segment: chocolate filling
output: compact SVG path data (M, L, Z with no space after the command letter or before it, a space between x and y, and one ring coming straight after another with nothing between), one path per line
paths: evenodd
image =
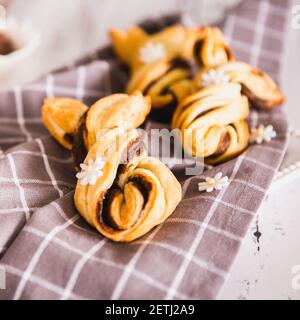
M83 163L86 157L87 153L86 147L84 141L84 134L86 130L86 123L87 111L82 117L80 121L79 126L75 135L73 139L72 154L74 164L77 171L80 171L80 164Z
M259 98L248 88L243 84L241 84L242 86L242 94L244 94L249 99L251 106L252 106L259 109L266 109L270 107L269 103L265 100Z
M195 61L201 66L203 65L203 63L201 59L201 53L204 42L204 41L205 40L201 39L197 41L194 46L193 53Z
M68 133L66 133L63 138L65 139L63 140L65 140L69 143L73 145L74 140L74 136L72 134Z
M165 123L169 123L176 108L178 104L178 100L175 94L169 88L169 86L174 84L178 81L180 81L183 79L178 79L160 90L159 95L163 96L166 95L170 95L172 98L171 102L163 107L157 108L153 108L151 112L151 117L153 120ZM143 92L144 95L148 95L153 86L162 79L170 72L175 69L181 69L190 71L190 75L189 75L188 79L192 79L192 68L191 64L187 61L183 59L179 58L174 58L170 63L169 67L161 76L154 80L149 83L146 87Z
M223 133L220 140L216 151L212 156L208 157L207 156L207 160L212 160L224 154L228 148L230 144L230 137L228 133L226 132L227 133Z
M110 218L110 206L114 197L117 193L122 192L121 188L117 185L118 177L119 175L127 171L131 161L137 156L139 156L143 150L144 147L143 142L140 136L133 140L129 143L124 153L121 158L121 162L127 162L125 163L121 163L118 167L115 181L111 188L104 194L102 194L98 202L97 215L99 223L107 230L111 232L114 230L118 229ZM148 198L146 197L145 188L138 186L139 189L143 195L145 203ZM135 179L127 182L134 182Z
M115 225L110 216L110 207L113 200L116 195L122 191L119 186L113 185L110 190L106 193L106 197L102 196L98 203L97 214L99 223L108 231L113 232L111 231L121 230ZM153 186L142 176L136 176L127 182L134 184L139 190L143 196L144 200L144 207L148 200L149 194Z

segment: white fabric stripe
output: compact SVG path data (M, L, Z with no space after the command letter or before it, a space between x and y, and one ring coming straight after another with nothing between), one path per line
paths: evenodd
M77 263L70 276L64 291L62 295L61 296L60 300L66 300L70 297L78 279L81 271L85 265L90 259L93 255L103 247L106 242L106 239L103 239L88 251L82 257Z
M275 29L269 27L265 24L261 24L261 23L257 21L255 24L257 25L257 28L264 29L265 29L266 33L267 36L272 38L275 39L282 40L282 32ZM248 19L248 18L240 16L237 16L236 19L236 24L237 24L251 31L253 31L253 21ZM267 13L268 15L270 11L267 11Z
M32 140L32 136L29 131L28 132L25 126L24 115L24 110L22 98L22 94L20 86L16 86L14 89L15 100L17 117L17 121L18 121L21 132L23 133L26 138L27 141L31 141Z
M141 271L134 269L132 275L148 284L148 285L167 293L168 287L164 285L147 274ZM74 247L65 241L59 238L53 238L52 242L70 251L82 256L86 253L75 247ZM103 264L107 266L114 267L121 270L124 270L126 266L122 264L118 264L110 260L93 256L89 258L92 261ZM30 233L43 238L47 236L46 233L27 225L23 230ZM177 293L176 297L182 299L189 299L188 296L181 293Z
M214 198L213 196L209 196L206 194L201 195L201 194L194 197L192 197L184 199L180 202L182 202L195 199L201 198L205 200L205 199L213 201L216 201L221 204L227 207L231 208L244 214L248 214L253 215L256 213L254 211L248 210L244 208L237 206L225 201L218 199Z
M236 179L232 180L232 183L234 183L234 182L246 185L246 186L251 188L257 191L264 193L266 193L267 190L264 188L257 185L252 184L251 182L235 178Z
M128 281L131 274L132 274L139 259L147 246L152 240L159 231L161 229L162 225L160 225L156 227L156 228L146 239L131 259L125 268L123 273L118 281L111 297L111 300L116 300L120 299L120 297Z
M26 284L32 276L32 274L42 254L54 237L61 231L67 228L80 218L79 214L71 218L61 225L59 225L53 228L42 241L35 253L32 257L31 260L26 269L23 273L15 293L13 299L13 300L17 300L21 298L24 289L26 285Z
M61 295L63 291L63 288L56 285L39 277L32 275L29 280L30 282L34 283L47 290L57 294L57 295ZM5 264L3 264L4 267L7 272L17 276L21 277L23 273L22 270L16 268L12 266ZM86 298L73 294L71 295L72 299L81 300L85 300Z
M271 146L269 146L265 144L261 145L257 144L255 146L256 150L257 148L261 148L261 149L276 153L281 155L282 154L282 150Z
M31 124L41 124L42 122L41 118L24 118L24 123ZM7 118L2 118L4 117L0 118L0 123L3 124L18 124L18 120L17 119Z
M258 52L256 51L260 50L260 57L266 59L271 60L275 62L279 62L282 57L281 55L276 52L270 51L266 49L261 48L259 49L248 43L240 41L241 40L236 39L232 39L231 44L235 49L243 52L248 53L252 50Z
M40 149L43 156L44 164L47 172L51 180L53 186L57 191L59 195L59 197L63 197L64 193L63 192L58 186L58 184L52 171L50 166L49 161L46 155L44 146L41 140L42 139L36 139L36 141Z
M264 163L260 161L247 156L243 157L245 158L245 160L252 162L260 166L270 170L272 171L276 171L276 169L275 168Z
M107 71L107 75L108 75L107 81L104 81L104 90L106 94L107 96L107 94L112 92L111 87L111 77L110 68L111 70L109 63L105 61L101 61L101 63L100 68L106 71Z
M7 143L22 143L27 141L26 138L21 138L21 137L19 138L0 138L0 143L6 144Z
M251 51L250 60L250 64L255 67L257 67L260 54L260 49L262 46L265 28L266 22L268 16L269 10L268 12L269 6L269 0L265 0L263 1L259 1L257 19L254 25L255 26L254 30L254 34L253 47ZM252 30L253 28L253 23L252 25Z
M53 187L53 182L51 181L46 181L35 179L18 179L19 182L23 184L33 184L48 185L52 185ZM74 185L68 183L64 181L58 180L56 180L57 184L58 185L65 186L71 189L74 189ZM13 183L16 181L12 178L0 177L0 183Z
M189 255L188 252L185 251L177 247L170 244L154 241L149 242L150 247L151 246L157 246L165 249L180 256L186 258L184 259L189 259L189 262L192 262L204 269L221 277L225 278L227 274L227 272L213 265L210 265L205 261L201 259L194 256ZM145 242L141 241L137 241L133 243L136 244L142 244Z
M43 158L43 154L39 152L24 150L21 150L17 151L13 151L8 154L16 155L20 154L21 155L30 155L39 157ZM65 164L74 162L72 158L65 159L61 159L57 157L53 156L47 155L48 159L52 161Z
M0 214L4 214L17 213L22 213L23 215L24 211L24 208L16 207L16 208L0 209ZM27 209L32 212L37 210L40 208L34 207L32 207Z
M55 89L55 93L58 97L58 95L67 96L71 96L76 97L76 88L70 87L60 86L56 86ZM44 93L45 91L45 86L44 86L40 84L33 84L31 85L27 85L23 87L23 91L27 91L26 90L35 92L39 92ZM99 98L105 94L108 94L106 93L101 91L91 90L86 90L85 93L85 97L94 98Z
M54 78L52 74L48 74L48 76L46 78L46 87L45 89L47 98L53 98L55 97L54 90Z
M28 206L27 203L24 190L21 185L18 179L15 164L13 158L10 154L6 156L7 157L9 161L12 172L13 177L15 185L16 185L19 190L20 196L20 200L25 214L26 220L27 222L30 217L30 211Z
M77 75L77 82L76 95L76 99L80 101L84 101L83 100L85 93L86 72L86 70L85 66L81 66L78 68Z
M236 241L240 242L244 239L243 238L239 236L225 230L221 229L209 224L207 224L197 220L185 218L169 218L163 223L183 223L194 224L198 226L201 226L215 233L219 234Z
M185 258L174 279L169 289L165 299L172 299L176 293L180 285L186 271L189 265L191 259L195 254L198 247L202 239L205 232L204 228L200 227L196 236L189 249ZM216 200L212 205L207 214L203 222L203 223L208 225L214 213L218 206L218 202ZM229 181L232 181L237 173L243 160L243 156L242 155L237 159L230 178ZM216 198L221 200L227 189L225 188L219 192Z
M250 114L250 117L251 127L255 127L254 128L257 126L258 120L258 112L254 110L252 110Z
M224 33L226 37L226 39L229 45L231 45L233 40L233 34L234 28L236 17L236 16L232 14L228 16L226 22L224 29Z

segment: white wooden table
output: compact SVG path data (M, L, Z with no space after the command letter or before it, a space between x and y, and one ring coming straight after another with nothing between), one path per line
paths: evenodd
M126 8L137 8L133 11L135 16L127 16L124 7L125 0L61 0L13 0L9 11L18 18L29 21L41 33L42 43L38 51L32 59L15 73L4 79L0 79L0 90L9 87L14 84L32 80L42 74L61 66L86 53L104 44L108 41L105 30L111 27L123 27L129 25L130 21L153 14L152 8L157 8L154 13L158 15L171 9L181 9L185 2L178 0L144 0L142 8L139 0L126 0ZM300 264L300 178L282 188L275 188L270 193L259 212L247 235L228 279L219 297L221 299L300 299L300 290L292 289L292 267ZM300 128L300 108L298 104L300 73L300 30L293 30L289 26L289 43L284 70L284 90L288 98L288 114L293 125ZM286 164L300 159L299 141L294 141L290 149ZM119 17L118 25L111 25L110 18L114 14ZM261 235L259 245L254 234L257 230L257 226ZM77 20L81 21L79 26Z

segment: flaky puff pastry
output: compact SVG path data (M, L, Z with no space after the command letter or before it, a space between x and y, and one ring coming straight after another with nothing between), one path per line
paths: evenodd
M204 158L207 163L216 164L228 160L242 152L248 146L249 132L248 126L244 119L249 115L249 107L247 97L241 95L241 85L233 83L214 85L200 89L194 94L184 99L177 109L173 116L172 127L177 128L181 130L183 147L188 154L198 158Z
M227 43L223 34L219 28L215 27L206 27L208 26L200 28L199 33L199 37L194 45L194 57L196 61L200 67L207 67L212 68L234 60L234 55L231 49Z
M159 32L151 35L145 32L142 28L135 26L127 30L111 29L110 35L115 52L120 59L131 68L132 74L143 65L148 64L142 57L142 49L147 47L149 44L162 46L162 48L164 55L161 59L171 60L178 57L188 59L192 58L193 52L193 47L196 41L199 37L199 29L188 29L180 25L175 25L170 27L166 28Z
M130 94L137 90L141 91L144 95L151 97L152 107L152 114L162 122L169 121L172 114L180 101L191 93L193 89L193 83L191 79L192 75L190 65L184 60L176 58L170 61L166 60L159 61L151 64L145 65L137 70L131 78L127 87L127 92Z
M79 170L79 165L84 159L88 151L97 140L97 136L104 131L115 127L132 128L137 128L144 122L151 108L150 97L145 97L139 92L133 92L132 95L122 94L114 94L101 99L89 108L78 101L64 98L46 99L42 108L43 122L53 137L66 148L72 151L76 169Z
M54 98L50 99L45 99L44 104L42 108L42 119L44 124L49 131L52 136L62 145L67 149L71 151L73 142L74 136L77 130L77 127L81 118L85 113L87 111L88 107L82 103L73 99L65 98Z
M266 109L270 109L274 107L282 104L285 100L284 96L276 84L267 74L262 71L255 68L246 63L242 62L231 62L218 67L213 69L222 77L225 77L226 81L242 84L242 90L243 94L247 96L252 106L259 108ZM196 77L194 81L196 87L200 87L203 86L203 77L208 71L208 69L203 69Z
M83 185L78 181L74 197L76 208L89 224L96 228L102 235L114 241L123 242L132 241L144 235L154 227L164 221L175 209L181 199L181 186L169 169L158 160L146 156L143 150L141 138L135 128L120 132L120 127L108 131L102 135L89 151L84 162L87 166L90 160L95 161L100 156L105 162L102 173L94 185Z

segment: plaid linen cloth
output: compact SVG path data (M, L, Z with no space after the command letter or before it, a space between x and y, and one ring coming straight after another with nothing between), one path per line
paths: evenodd
M287 122L282 108L276 108L270 112L252 110L249 122L254 126L258 124L272 124L277 132L277 138L264 145L253 145L243 154L237 158L197 176L189 177L185 176L182 181L184 197L173 215L164 223L142 238L129 244L114 243L104 238L89 226L77 213L73 204L75 174L69 152L65 150L50 137L40 121L40 110L44 97L66 96L78 99L90 104L104 95L122 90L126 75L108 48L95 55L91 61L47 76L36 83L17 87L11 91L0 94L0 144L4 152L0 160L0 265L6 269L6 290L0 290L0 299L216 299L225 280L250 223L262 202L283 157L287 143ZM264 70L277 80L282 59L284 32L289 2L276 0L254 1L247 0L230 13L221 26L238 58ZM220 171L229 177L230 185L225 189L211 193L200 193L196 186L206 175L212 176ZM162 20L158 27L163 27L167 20ZM151 128L155 123L148 123L146 127ZM180 175L174 166L174 173Z

